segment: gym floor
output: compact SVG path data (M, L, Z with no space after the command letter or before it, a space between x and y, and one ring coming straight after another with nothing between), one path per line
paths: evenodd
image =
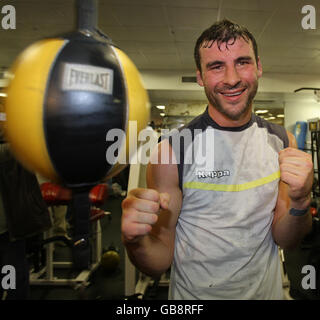
M111 212L111 217L107 216L101 220L102 238L102 248L107 248L112 244L119 250L120 258L120 263L117 269L113 272L106 272L100 265L90 277L88 286L75 289L70 286L52 285L48 286L40 285L31 285L30 292L30 300L121 300L125 299L124 286L125 288L124 277L124 247L122 246L120 233L121 217L121 203L124 198L119 195L110 197L102 208L106 211ZM300 285L302 276L299 272L301 266L312 263L319 264L319 261L310 261L311 252L307 240L300 249L285 253L286 267L291 285L290 295L295 299L319 300L320 296L319 292L309 292L305 293L300 290ZM158 287L156 290L148 289L143 299L162 300L167 300L168 287ZM70 250L66 247L55 246L54 257L55 261L64 261L70 259ZM320 247L320 241L319 222L316 222L314 230L317 239L313 237L310 242L319 244L315 247ZM66 270L57 270L55 275L59 277L74 277L76 273Z

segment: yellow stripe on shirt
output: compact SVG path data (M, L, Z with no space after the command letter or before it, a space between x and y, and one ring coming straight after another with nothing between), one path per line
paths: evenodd
M233 185L219 184L215 184L200 182L187 182L183 184L183 187L187 189L194 189L207 190L214 191L233 192L237 192L255 188L269 183L280 178L280 171L278 171L270 175L250 182L242 183L244 184Z

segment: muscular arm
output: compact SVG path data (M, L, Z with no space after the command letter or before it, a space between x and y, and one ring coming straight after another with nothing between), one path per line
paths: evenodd
M300 242L311 229L312 223L312 219L311 214L308 213L302 216L293 216L289 214L290 208L303 209L307 208L310 203L310 192L307 192L305 196L300 198L293 197L294 193L289 184L284 182L282 177L279 184L279 193L277 203L276 205L274 218L272 226L272 232L275 242L281 247L285 249L289 249L297 246ZM308 162L308 154L307 156L307 161L302 162L301 167L301 171L309 172L307 179L305 179L305 183L307 190L311 189L310 180L312 183L311 169L313 174L313 168L310 167L310 159ZM293 148L297 148L296 142L294 136L288 132L289 138L289 147ZM288 195L291 194L291 197ZM306 178L307 173L305 175Z
M160 205L160 209L157 221L146 235L139 237L137 241L126 241L123 237L123 241L126 247L128 255L133 264L141 271L146 274L153 276L158 276L165 272L171 265L173 258L174 250L175 230L177 221L181 207L182 197L178 182L178 172L176 164L155 164L149 163L147 170L147 185L150 190L158 191L152 195L154 201L158 201ZM163 209L161 203L161 196L165 193L169 194L170 198L167 209ZM166 139L161 143L166 145L170 148L162 148L162 154L166 150L170 150L170 157L172 152ZM153 153L151 157L154 161L154 157L161 156L161 152L157 153ZM160 198L157 198L157 194L160 194ZM159 144L158 150L161 149Z

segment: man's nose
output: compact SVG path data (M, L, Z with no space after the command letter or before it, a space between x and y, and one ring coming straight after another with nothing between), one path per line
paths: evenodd
M227 85L231 87L235 87L241 80L239 75L238 72L234 66L232 67L230 67L226 68L224 77L224 81L225 85Z

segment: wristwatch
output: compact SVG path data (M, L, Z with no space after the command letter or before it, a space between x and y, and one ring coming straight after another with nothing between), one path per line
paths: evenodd
M306 214L308 211L309 213L309 205L306 209L298 210L300 209L290 208L289 213L290 215L295 216L302 216Z

